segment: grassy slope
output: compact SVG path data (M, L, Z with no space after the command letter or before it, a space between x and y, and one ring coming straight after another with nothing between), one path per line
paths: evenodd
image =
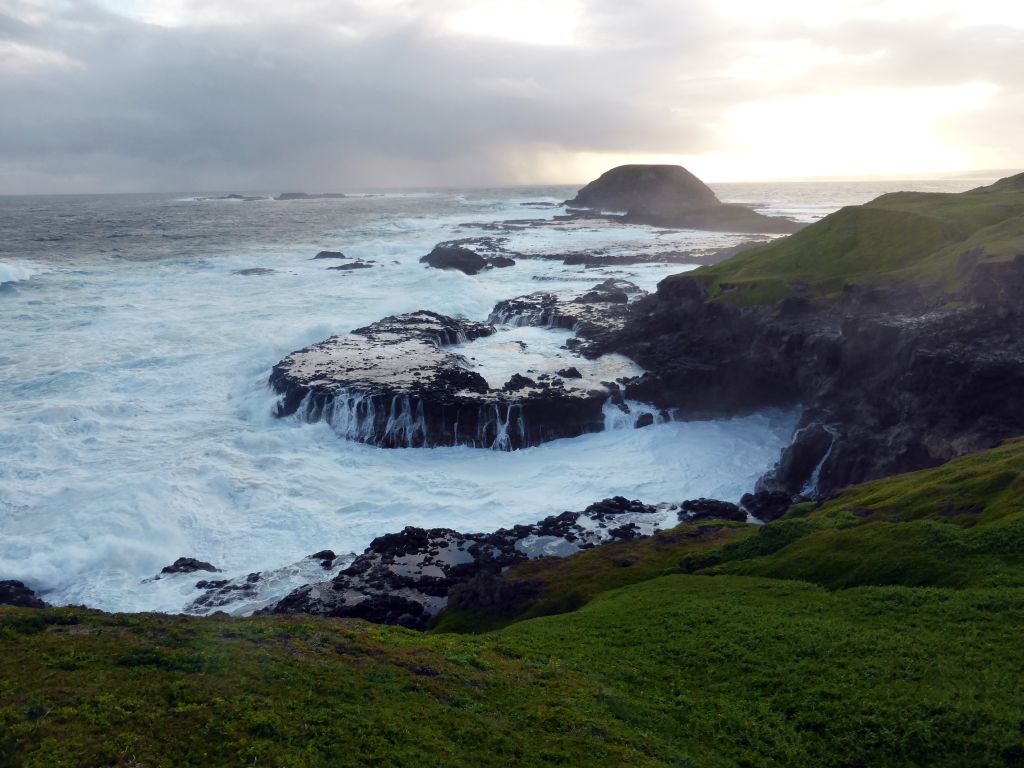
M774 539L784 546L757 546L757 541L744 542L684 557L683 566L686 571L753 575L809 581L833 588L875 584L954 587L1024 586L1024 439L1014 439L995 449L957 459L941 467L872 482L854 488L812 511L810 507L794 510L788 518L761 531L757 539Z
M1024 766L1024 546L1020 533L1024 518L1024 439L938 468L860 486L819 507L804 505L779 522L759 528L730 527L696 537L688 526L655 540L629 542L560 562L540 561L517 573L546 583L536 605L519 608L521 615L582 607L569 613L535 618L480 635L419 634L355 621L296 618L113 616L76 609L33 611L0 607L0 765L55 766L136 765L474 765L879 766ZM473 617L464 613L461 628L471 628Z
M965 253L980 248L980 262L1004 261L1024 251L1024 173L982 188L958 194L904 192L884 195L862 206L845 207L794 235L745 252L722 263L686 275L707 282L713 294L733 303L756 304L777 300L791 294L794 285L805 285L813 294L827 298L839 296L845 282L866 285L906 281L951 293L963 285L965 274L959 258Z
M810 584L746 578L673 575L608 592L575 613L523 622L486 636L422 635L343 620L108 616L76 610L44 612L40 632L26 610L0 611L0 764L28 766L427 765L833 766L999 766L1022 745L1024 654L1020 653L1024 595L1018 590L920 590L872 587L832 593Z

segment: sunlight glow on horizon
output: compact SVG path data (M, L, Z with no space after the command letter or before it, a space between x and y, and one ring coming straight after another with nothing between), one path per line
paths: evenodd
M583 13L580 3L575 0L486 0L473 4L449 16L446 25L450 32L463 35L497 38L521 44L548 46L566 46L576 43L578 29Z

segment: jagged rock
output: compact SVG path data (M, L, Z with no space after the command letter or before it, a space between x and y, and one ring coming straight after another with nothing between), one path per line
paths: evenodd
M557 375L567 379L578 379L582 378L582 373L575 366L571 366L557 371Z
M503 386L503 391L511 392L537 386L537 382L530 378L517 373L512 376Z
M643 413L638 416L634 424L634 428L642 428L653 425L655 420L652 413L646 412L648 413Z
M645 293L640 288L625 280L608 279L596 285L579 297L567 299L551 292L537 292L499 302L491 312L489 319L494 324L517 326L534 326L572 330L578 337L571 346L586 356L599 356L590 352L595 341L605 339L622 330L629 313L628 303L631 296L640 297Z
M798 494L809 496L817 495L820 470L828 458L833 445L840 435L838 428L825 425L817 421L811 421L797 429L790 444L785 450L776 465L757 482L756 490L773 490L782 491L792 496Z
M330 259L335 260L349 258L339 251L322 251L312 258L315 260L319 260Z
M461 445L511 450L561 438L599 431L604 427L603 405L607 395L604 391L567 387L560 381L536 381L512 391L490 389L484 377L466 367L466 360L446 347L492 334L494 326L423 312L386 318L345 336L336 336L290 355L274 367L269 383L282 397L276 410L279 417L297 413L308 421L326 420L341 436L384 447L426 447L444 445Z
M665 505L654 506L616 496L594 504L581 512L566 512L548 517L534 525L521 525L487 534L462 533L449 529L427 529L408 527L401 532L380 536L346 568L329 581L311 583L297 589L261 613L308 613L316 615L353 617L425 630L429 620L446 605L451 589L478 577L498 574L512 565L536 556L564 556L608 541L648 535L675 523L676 510ZM500 587L488 600L511 600L524 596L529 587Z
M625 165L609 170L580 190L574 198L566 202L567 207L593 209L599 211L624 212L626 220L658 226L723 231L765 233L788 233L797 231L803 226L788 219L764 216L746 207L721 203L713 191L686 169L672 165Z
M516 263L514 259L504 256L495 256L487 259L487 263L491 266L497 268L505 268L515 266Z
M752 516L764 522L771 522L780 518L788 511L792 504L792 499L789 494L779 491L759 491L752 494L744 494L740 501L740 507Z
M7 605L25 608L48 608L48 604L39 598L35 593L22 582L17 580L2 580L0 584L0 605Z
M170 565L161 569L162 574L192 573L197 571L218 572L221 570L211 564L194 558L180 557Z
M681 503L678 515L679 523L718 519L745 522L748 516L735 504L714 499L700 498L695 500L688 500Z

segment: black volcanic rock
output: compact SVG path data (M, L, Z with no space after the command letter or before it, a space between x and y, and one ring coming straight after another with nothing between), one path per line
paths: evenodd
M710 188L683 167L671 165L625 165L611 169L581 189L574 198L565 203L567 207L604 211L623 212L626 220L663 227L758 233L789 233L797 231L803 226L788 219L765 216L743 206L722 204Z
M322 251L312 258L313 260L334 259L344 259L349 258L339 251Z
M771 522L780 518L788 511L792 504L791 494L781 491L759 491L752 494L744 494L740 501L740 507L754 517L764 522Z
M495 333L494 326L424 311L387 318L343 336L337 336L292 354L274 366L269 384L282 395L276 414L286 416L296 413L308 421L327 421L341 436L383 447L424 447L456 445L511 450L604 429L603 405L608 392L566 386L561 380L535 381L526 389L507 390L491 389L483 376L469 369L465 359L446 347Z
M487 260L468 248L443 244L439 244L426 256L421 257L420 262L439 269L452 269L460 271L468 275L475 275L487 267Z
M445 528L429 529L407 527L399 532L380 536L346 568L330 580L304 585L260 613L294 613L361 618L377 623L396 624L415 629L425 629L430 619L446 606L451 589L471 581L485 583L509 567L534 557L553 556L561 557L614 540L654 534L666 524L675 526L675 507L646 505L639 501L616 497L592 504L581 512L563 512L530 525L520 525L490 533L463 533ZM511 600L523 596L517 593L477 595L478 599ZM507 589L492 583L494 590Z
M558 370L557 375L567 379L578 379L582 378L582 373L574 366L572 366L567 368Z
M740 522L745 522L747 518L745 513L735 504L714 499L701 498L694 500L688 500L681 503L678 517L680 522L692 522L717 519L730 520Z
M210 563L193 558L182 557L177 559L174 563L161 569L161 573L166 574L189 573L200 571L215 572L221 571Z
M44 601L37 597L33 590L29 589L23 582L15 580L2 580L0 584L0 605L7 605L25 608L44 608L49 607Z
M625 280L609 279L594 286L580 297L571 299L549 292L537 292L499 302L490 313L489 321L497 325L534 326L572 330L578 337L569 343L572 348L587 356L598 356L591 353L591 346L622 330L630 312L628 306L630 298L645 295L641 288Z
M349 271L372 268L372 264L359 260L327 268L328 270L343 271Z

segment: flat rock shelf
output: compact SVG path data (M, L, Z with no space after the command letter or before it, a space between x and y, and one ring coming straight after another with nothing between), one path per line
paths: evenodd
M537 380L515 375L500 389L492 389L480 374L469 369L466 359L448 347L496 333L492 324L452 318L426 310L384 319L346 335L336 336L291 354L273 368L269 384L282 396L277 409L277 416L297 415L308 421L326 421L343 437L382 447L413 447L460 446L510 450L537 445L547 441L601 431L605 424L603 408L610 395L607 389L584 389L556 377Z

